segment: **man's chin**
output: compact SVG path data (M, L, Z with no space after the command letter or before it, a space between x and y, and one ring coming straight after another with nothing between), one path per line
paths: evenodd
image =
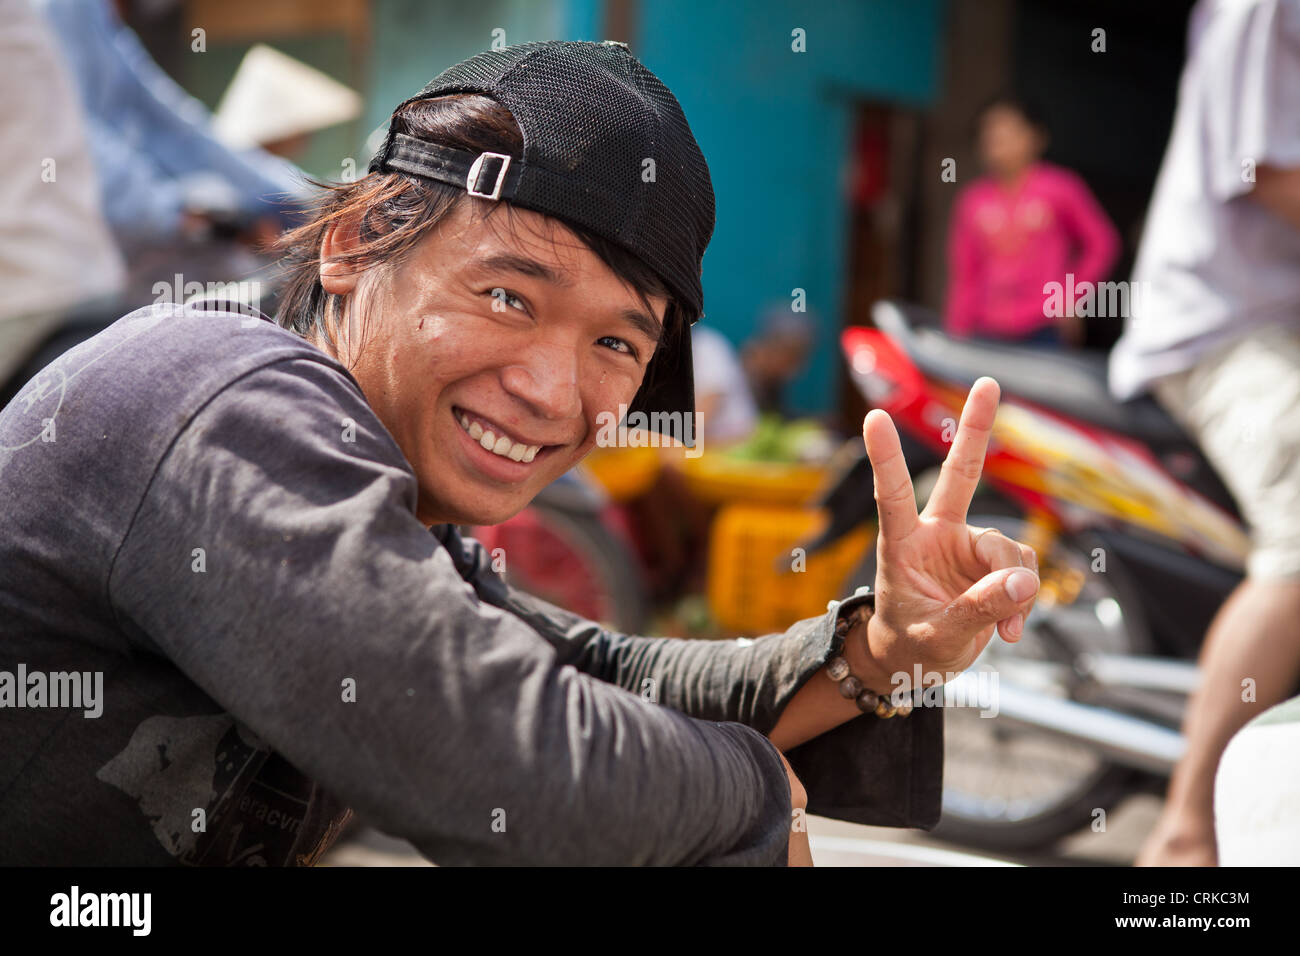
M480 500L474 501L444 503L437 510L438 517L431 519L433 509L421 509L420 518L426 524L450 523L460 525L489 526L503 523L523 511L532 499L505 502Z
M474 516L461 519L458 524L469 525L483 527L501 524L516 516L525 509L519 508L517 509L491 513L479 512Z

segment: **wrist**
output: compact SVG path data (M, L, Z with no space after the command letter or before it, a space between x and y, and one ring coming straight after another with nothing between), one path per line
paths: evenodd
M850 630L846 638L843 655L849 662L853 670L865 687L883 697L891 695L894 689L891 671L884 663L879 651L879 642L873 649L873 631L877 633L875 640L879 640L878 632L880 627L876 615L872 614L865 621L861 621Z
M871 639L870 623L874 618L874 595L869 602L864 602L848 611L840 610L835 629L837 654L828 662L827 675L838 684L838 692L841 697L852 700L859 710L865 713L872 713L881 718L890 718L897 715L905 717L913 710L912 702L904 700L895 704L889 671L873 647ZM864 620L863 612L870 612Z

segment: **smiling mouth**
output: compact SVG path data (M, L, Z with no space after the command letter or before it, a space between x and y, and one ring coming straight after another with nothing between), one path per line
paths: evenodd
M500 457L522 463L532 462L537 455L556 446L540 444L527 444L517 440L504 433L503 429L458 407L452 407L453 414L462 429L484 449Z

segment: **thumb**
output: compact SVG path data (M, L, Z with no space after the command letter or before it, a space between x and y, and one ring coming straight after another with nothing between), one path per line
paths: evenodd
M1017 567L1001 569L987 575L960 596L949 607L946 613L973 631L1010 618L1024 609L1025 605L1038 593L1039 578L1031 569Z

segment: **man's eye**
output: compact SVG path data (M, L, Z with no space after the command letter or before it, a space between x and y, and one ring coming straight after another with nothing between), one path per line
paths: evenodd
M527 309L521 298L498 286L489 291L494 300L492 307L494 311L503 312L509 308L513 308L526 313Z
M622 352L636 358L637 354L636 350L628 343L624 340L613 336L602 336L597 342L612 342L618 345L612 350Z

